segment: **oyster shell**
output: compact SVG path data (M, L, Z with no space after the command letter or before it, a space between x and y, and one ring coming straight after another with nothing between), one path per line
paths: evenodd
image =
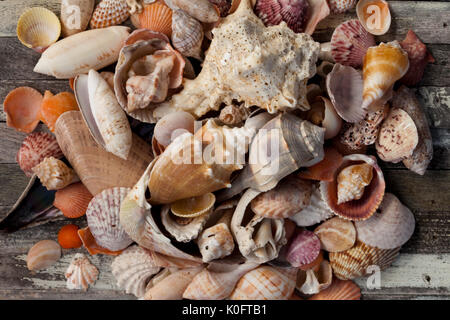
M68 268L65 273L66 280L66 287L69 289L82 289L86 291L90 285L94 283L97 280L99 272L97 268L93 265L85 255L77 252L73 258Z

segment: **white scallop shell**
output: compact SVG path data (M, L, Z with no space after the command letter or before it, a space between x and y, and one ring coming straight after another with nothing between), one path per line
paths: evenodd
M76 253L74 257L65 274L67 280L66 285L68 289L82 289L86 291L90 285L94 283L97 280L99 272L97 268L93 265L85 255L80 253Z

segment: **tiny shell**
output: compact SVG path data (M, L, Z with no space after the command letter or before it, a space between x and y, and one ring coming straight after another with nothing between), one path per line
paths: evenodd
M159 32L169 37L172 35L172 10L167 6L163 3L159 2L154 2L144 7L143 12L138 15L140 24L139 28L143 28L148 29L152 31Z
M298 175L300 178L305 179L324 181L333 181L334 175L335 170L339 167L342 162L342 156L335 148L331 147L324 147L324 156L323 160L316 164L310 167L306 168L306 171L301 171Z
M27 268L32 271L34 271L47 268L56 263L60 259L61 255L61 248L58 243L52 240L43 240L38 242L28 251L27 258Z
M35 129L39 122L39 115L43 96L35 89L28 87L19 87L9 92L3 103L3 109L6 115L7 126L22 132L29 133Z
M178 242L188 242L197 238L202 231L205 225L209 219L212 208L206 213L196 217L184 217L174 216L168 209L164 208L160 212L162 224L167 232Z
M283 20L295 33L304 32L308 16L309 2L306 0L296 0L287 2L276 0L257 0L254 8L255 12L262 20L266 26L271 26L280 24Z
M74 171L65 164L64 162L53 157L46 158L36 166L32 170L38 177L43 185L49 190L56 190L61 189L65 187L74 181L78 180Z
M61 19L62 35L65 37L78 33L85 30L89 24L90 19L94 9L95 0L65 0L61 2L61 13L60 15Z
M388 2L383 0L360 0L357 5L356 8L357 15L359 20L365 29L369 32L375 35L381 35L385 34L389 30L391 23L391 16L389 8Z
M363 196L365 187L369 185L373 177L372 166L366 163L357 164L346 167L340 171L337 177L337 184L338 204L353 200L359 200Z
M334 278L331 285L327 288L311 297L307 300L360 300L361 294L361 290L353 281L349 280L342 280Z
M70 185L56 192L55 197L54 206L63 212L64 216L71 218L76 218L80 217L84 215L93 196L81 182L79 182Z
M314 232L319 238L323 249L329 252L338 252L347 250L351 248L355 244L356 240L356 230L353 222L345 220L339 217L335 217L331 219L326 221L317 227Z
M247 109L242 105L241 106L237 106L233 104L227 106L222 109L219 116L219 120L226 125L231 126L240 126L249 116L249 110Z
M174 48L178 50L183 55L188 57L192 57L199 60L203 60L204 55L201 47L202 45L204 34L203 28L200 22L199 22L181 10L176 10L173 12L172 23L172 36L171 38Z
M67 280L66 285L68 289L82 289L87 292L88 287L94 283L97 280L99 272L97 268L93 265L85 255L77 252L71 262L71 263L65 273L65 276Z
M312 262L319 256L321 246L319 238L312 232L307 230L304 230L299 232L291 239L286 258L287 260L292 266L297 267L303 266Z
M359 0L328 0L330 8L332 13L336 14L341 13L343 13L351 9L355 6L358 1Z
M130 15L127 3L127 0L102 0L96 7L92 15L90 22L90 26L92 29L101 28L105 28L107 27L121 24L127 20Z
M54 132L56 120L65 112L75 110L79 110L74 94L70 92L61 92L55 95L54 95L48 90L46 90L41 105L40 114L40 118L47 126L52 132Z

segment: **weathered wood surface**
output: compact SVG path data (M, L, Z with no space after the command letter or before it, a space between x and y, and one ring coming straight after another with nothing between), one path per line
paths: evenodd
M450 65L449 61L450 35L448 28L450 17L450 2L410 1L389 1L394 22L388 35L376 38L381 41L402 40L410 28L427 44L437 62L427 67L425 74L416 91L429 120L433 137L434 158L425 176L419 176L407 170L400 164L382 163L389 191L397 195L414 213L417 223L414 235L402 249L400 256L389 269L381 273L381 289L368 289L365 278L356 280L362 289L364 299L450 299L450 171ZM64 273L73 254L84 250L64 250L62 259L50 269L33 274L28 271L24 260L26 253L35 242L44 239L56 239L58 229L68 221L58 221L8 235L0 234L0 299L41 299L135 299L118 289L110 271L111 256L94 256L91 261L100 268L100 278L87 293L65 289ZM58 80L32 72L33 68L39 58L38 54L21 45L15 37L15 25L18 17L25 7L44 6L58 13L60 0L1 0L0 6L0 102L12 88L20 86L31 86L43 93L48 89L55 93L69 89L67 80ZM28 180L15 162L16 153L25 135L6 127L5 114L0 110L0 123L0 218L4 216L21 193ZM357 18L354 12L330 17L319 25L315 38L321 41L328 41L335 26L347 19ZM82 227L86 223L84 219L78 219L74 222Z

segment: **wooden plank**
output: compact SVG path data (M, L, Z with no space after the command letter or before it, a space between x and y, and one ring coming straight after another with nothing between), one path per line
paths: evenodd
M421 87L416 90L417 96L424 110L426 110L430 126L437 128L450 128L450 87ZM432 70L427 70L426 75L430 74ZM450 46L447 52L447 54L450 50Z

